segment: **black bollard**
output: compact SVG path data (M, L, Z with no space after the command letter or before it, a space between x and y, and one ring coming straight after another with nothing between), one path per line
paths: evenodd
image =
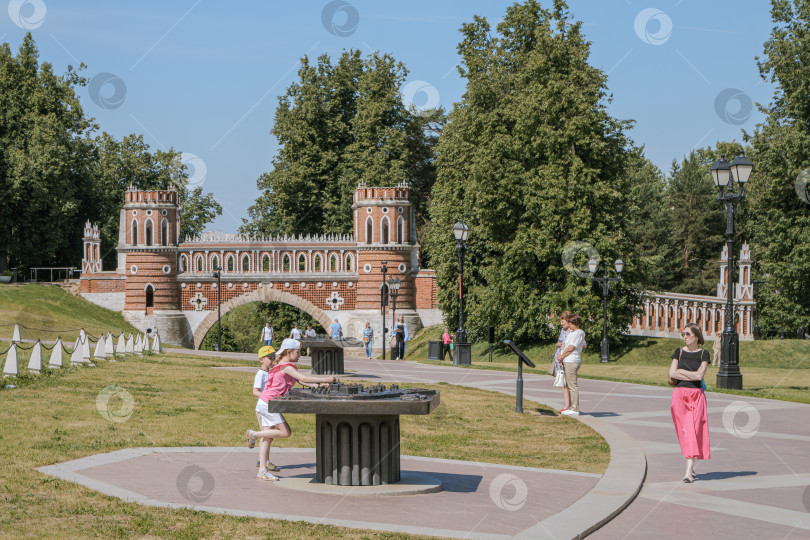
M510 347L518 357L518 374L516 386L516 413L523 413L523 408L522 404L523 400L523 389L522 366L524 363L528 366L533 368L537 366L512 342L509 340L504 340L503 343Z

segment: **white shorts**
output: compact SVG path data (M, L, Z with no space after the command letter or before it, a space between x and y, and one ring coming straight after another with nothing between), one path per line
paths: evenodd
M259 401L256 407L256 411L262 420L260 422L262 427L271 427L287 422L281 413L274 413L268 412L268 404L260 400Z

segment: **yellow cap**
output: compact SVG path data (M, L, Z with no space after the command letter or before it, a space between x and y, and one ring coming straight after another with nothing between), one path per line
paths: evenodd
M269 346L264 346L259 349L258 354L258 358L261 359L272 354L276 352L276 351L273 347Z

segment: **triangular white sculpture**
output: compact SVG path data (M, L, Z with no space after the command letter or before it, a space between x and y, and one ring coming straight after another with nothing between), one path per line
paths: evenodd
M62 344L61 337L58 337L54 346L51 353L49 361L49 367L54 368L60 368L63 366L62 349Z
M151 347L149 338L149 334L144 334L144 337L142 347L143 351L147 352L151 352Z
M88 336L85 334L83 339L80 345L81 345L82 357L84 361L89 362L91 357L90 346L90 342Z
M70 361L72 365L80 365L85 362L82 353L82 349L81 338L77 338L71 355Z
M98 340L94 351L93 358L97 360L106 358L106 350L104 337L100 336Z
M159 332L156 332L153 342L152 349L151 349L153 353L161 353L163 352L162 345L160 337Z
M105 342L105 351L108 357L114 354L114 347L112 333L110 330L107 335Z
M127 339L125 348L125 352L128 353L134 353L134 348L133 337L131 333L130 333Z
M6 356L3 372L5 376L15 376L19 374L16 343L12 342Z
M117 343L115 349L115 355L122 355L126 353L126 343L123 332L118 336Z
M13 332L12 341L19 342L17 343L21 342L21 337L20 332L19 325L15 324Z
M43 368L42 345L39 339L33 347L29 361L28 366L28 370L33 373L40 374Z
M134 353L138 355L142 355L143 353L143 344L142 339L140 334L138 334L135 341L134 346Z

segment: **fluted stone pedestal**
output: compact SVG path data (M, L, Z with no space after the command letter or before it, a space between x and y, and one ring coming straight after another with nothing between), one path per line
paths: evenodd
M328 484L346 486L373 486L400 482L400 432L398 415L346 415L316 414L316 481Z

